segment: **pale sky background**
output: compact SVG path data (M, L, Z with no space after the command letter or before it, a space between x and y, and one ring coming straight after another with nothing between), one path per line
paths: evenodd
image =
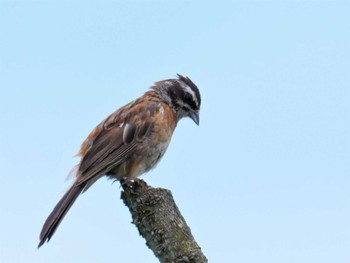
M78 199L50 242L37 251L38 237L44 220L70 184L65 178L78 159L73 157L90 131L114 110L143 94L154 81L175 77L177 73L187 75L199 86L202 96L201 124L198 128L189 118L180 122L167 153L157 168L142 177L151 185L170 189L181 211L209 262L270 263L350 263L350 167L350 1L235 1L208 3L197 1L0 1L0 206L0 262L158 262L132 224L129 212L120 199L120 187L103 178Z

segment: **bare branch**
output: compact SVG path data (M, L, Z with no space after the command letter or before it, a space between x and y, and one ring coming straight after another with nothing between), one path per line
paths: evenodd
M145 237L147 246L152 250L161 263L176 263L180 262L203 263L208 262L191 233L190 229L186 223L175 203L170 191L166 189L150 187L142 180L138 179L133 182L124 184L121 197L125 204L129 208L134 223L138 229L141 236Z

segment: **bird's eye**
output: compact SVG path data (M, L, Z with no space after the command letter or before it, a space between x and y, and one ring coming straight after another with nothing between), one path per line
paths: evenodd
M192 100L192 96L188 93L185 93L184 96L185 101L187 101Z
M183 107L184 110L189 111L190 111L191 108L196 109L197 107L197 106L194 100L192 95L187 93L186 92L184 96L184 100L183 102L187 105Z

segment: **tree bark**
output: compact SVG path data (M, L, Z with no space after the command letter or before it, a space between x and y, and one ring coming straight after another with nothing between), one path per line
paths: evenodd
M191 233L190 229L186 223L174 201L171 192L166 189L149 187L143 180L137 179L135 181L124 184L121 198L129 209L131 213L133 221L139 231L140 235L144 237L146 241L146 245L152 250L161 263L175 263L182 262L201 263L208 262Z

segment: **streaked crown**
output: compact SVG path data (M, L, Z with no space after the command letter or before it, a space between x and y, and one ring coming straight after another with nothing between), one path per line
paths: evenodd
M179 119L184 117L188 117L192 118L195 123L199 125L199 113L201 102L201 98L200 93L197 87L190 78L178 74L178 79L169 79L157 82L155 84L152 88L158 92L163 100L167 101L168 104L173 108L177 115Z

